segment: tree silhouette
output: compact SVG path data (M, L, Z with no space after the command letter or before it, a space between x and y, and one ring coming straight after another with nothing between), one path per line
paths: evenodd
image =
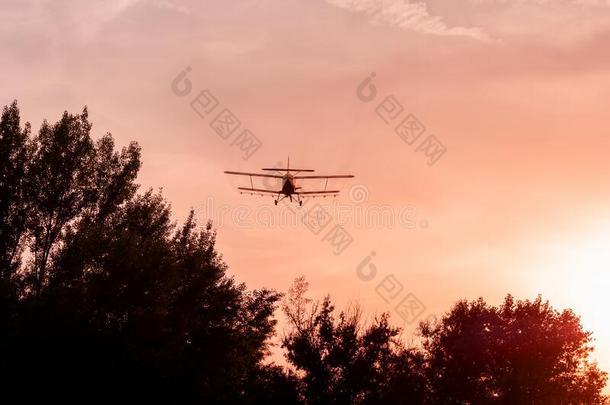
M78 116L65 113L55 125L44 122L37 136L30 139L28 129L20 130L18 109L14 102L2 115L3 150L3 164L2 227L3 231L2 272L4 282L0 350L0 379L9 394L28 392L29 398L75 400L85 397L98 402L124 400L179 403L208 401L212 403L255 402L272 395L282 398L295 398L294 381L279 367L263 363L276 322L272 316L280 295L272 290L249 290L226 275L226 267L215 247L215 233L210 226L198 227L192 213L179 229L172 221L171 208L158 193L150 191L137 195L135 180L140 164L140 150L135 142L117 153L110 133L93 142L86 110ZM264 393L259 386L263 382L270 388Z
M533 301L516 301L510 296L497 308L482 301L459 301L439 322L420 324L421 346L407 347L399 340L400 329L391 326L386 313L366 325L357 306L337 313L328 295L321 303L308 298L305 278L297 279L281 305L291 327L282 339L287 368L270 362L270 338L275 334L275 313L282 295L270 289L250 290L227 275L227 268L216 248L216 234L210 223L198 227L193 211L180 226L173 222L171 207L158 191L139 192L135 182L141 164L140 147L134 142L118 151L110 134L93 141L86 107L78 116L65 112L55 124L44 122L35 137L28 123L22 124L17 103L4 107L0 121L0 393L5 401L81 403L342 404L607 404L603 391L608 376L588 360L592 347L592 334L583 330L578 317L569 310L558 312L540 298Z
M533 301L516 301L509 294L502 305L498 307L489 306L481 299L472 302L460 301L442 319L437 325L425 324L421 327L425 350L428 357L428 376L433 388L432 402L447 404L475 403L480 404L601 404L607 400L601 393L607 379L607 375L587 360L591 350L591 333L583 331L578 317L569 309L559 313L539 297Z
M122 203L133 195L137 187L133 182L140 166L140 149L134 142L120 154L114 152L113 138L108 134L95 143L90 137L91 125L86 108L81 115L72 115L65 112L59 121L52 125L44 121L37 136L33 141L34 149L33 156L28 169L28 176L24 179L30 202L30 231L31 237L29 245L33 258L26 281L35 293L39 293L47 280L47 271L50 257L61 244L64 234L70 231L70 226L79 221L92 222L101 221Z
M302 396L307 404L370 404L393 403L423 403L426 397L426 384L423 373L423 356L418 350L405 348L397 337L400 330L389 325L387 315L383 315L368 326L364 326L358 309L334 315L334 308L328 296L321 303L313 302L306 297L308 285L303 277L296 279L282 307L293 329L283 339L287 359L302 375Z
M0 121L0 257L0 289L4 298L15 293L6 289L11 289L11 281L20 267L24 236L26 229L25 219L27 212L27 203L24 195L23 182L26 177L27 164L30 159L31 153L29 145L30 125L21 128L20 115L17 103L13 102L10 106L4 107Z

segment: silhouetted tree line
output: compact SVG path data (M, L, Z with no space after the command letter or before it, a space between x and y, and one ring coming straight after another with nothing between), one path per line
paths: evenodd
M17 103L4 107L0 123L0 402L5 403L137 403L426 404L602 404L608 402L602 393L608 377L587 359L592 348L592 335L582 329L578 316L568 310L559 313L542 300L516 301L509 295L500 307L489 306L482 300L459 302L437 322L420 324L419 345L408 348L399 337L400 329L390 325L386 314L365 325L357 308L337 313L329 297L318 303L307 297L307 282L299 277L284 298L275 290L250 290L227 275L227 268L215 247L215 233L210 224L198 227L191 212L184 224L173 223L170 206L161 195L150 190L139 194L136 179L141 163L140 147L134 142L118 151L110 134L93 141L86 108L79 116L65 112L55 124L44 121L36 136L28 123L22 125ZM280 305L290 325L282 340L287 366L269 362L270 338L276 334L274 314Z

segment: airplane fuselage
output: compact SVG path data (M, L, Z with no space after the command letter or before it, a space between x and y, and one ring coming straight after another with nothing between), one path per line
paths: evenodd
M283 183L281 193L282 194L289 197L297 190L296 181L291 174L286 174L283 179Z

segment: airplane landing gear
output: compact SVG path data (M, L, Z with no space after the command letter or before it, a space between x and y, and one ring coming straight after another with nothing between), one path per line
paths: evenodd
M278 200L274 200L275 205L277 206L278 202Z
M301 201L299 201L299 206L302 206L303 202Z

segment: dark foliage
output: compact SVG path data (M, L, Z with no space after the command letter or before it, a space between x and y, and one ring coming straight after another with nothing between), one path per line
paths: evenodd
M293 329L283 340L283 345L287 350L287 359L301 374L301 395L309 404L349 404L424 403L426 396L426 381L423 372L424 357L419 351L404 348L398 338L399 329L389 326L386 314L367 327L361 322L359 309L355 308L348 312L341 312L337 317L328 296L320 303L312 303L305 295L308 286L303 278L298 278L290 290L283 309L291 323Z
M44 122L37 137L29 137L29 126L21 130L17 106L15 102L4 110L1 124L2 182L0 251L2 286L0 377L4 395L34 399L95 402L147 401L170 403L210 402L215 403L262 401L278 387L277 397L294 398L294 383L282 369L262 363L268 352L268 339L274 332L275 321L272 316L280 295L270 290L249 291L226 275L226 268L215 248L215 234L209 226L198 228L192 214L178 230L171 220L170 208L160 195L149 191L137 196L135 180L140 164L140 150L135 142L117 153L109 133L96 142L91 139L87 111L77 116L66 113L53 125Z
M516 301L509 295L500 307L489 306L481 299L471 302L462 301L457 303L438 325L422 325L423 346L428 357L428 375L433 387L433 402L447 404L475 403L480 404L601 404L607 400L600 394L608 377L586 359L591 351L591 333L583 331L578 317L569 309L559 313L539 297L534 301Z
M437 324L421 324L422 347L406 347L399 338L400 329L391 326L385 314L365 326L356 308L336 313L329 297L318 303L306 298L307 282L298 278L282 305L291 327L282 340L288 367L269 363L269 340L275 333L274 313L282 296L271 289L251 290L233 280L215 247L216 235L211 226L198 227L192 212L182 225L173 224L170 206L158 192L139 192L135 182L140 166L140 149L135 142L117 152L110 133L94 142L86 109L79 115L64 113L56 124L43 123L35 137L27 123L22 125L16 101L3 109L0 125L0 392L2 403L214 403L267 404L605 404L606 374L588 361L592 339L571 311L557 312L541 300L515 302L509 295L501 307L488 306L483 300L457 303Z

